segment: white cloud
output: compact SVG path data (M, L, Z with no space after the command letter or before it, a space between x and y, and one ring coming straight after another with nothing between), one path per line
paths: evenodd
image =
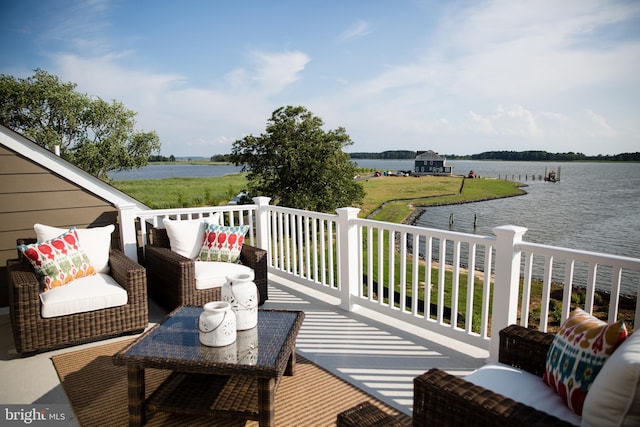
M260 133L274 108L268 100L269 96L281 91L297 80L309 57L300 52L267 53L252 52L254 69L238 68L229 72L213 85L219 88L193 86L185 76L174 74L164 74L129 68L119 64L126 56L114 54L93 58L65 54L56 57L56 74L64 77L65 81L77 82L79 91L110 100L115 99L123 103L127 108L137 112L137 128L157 131L162 142L170 142L171 146L163 145L163 153L176 155L194 153L203 154L228 153L233 141L249 133Z
M513 137L532 138L542 137L543 132L538 125L533 113L521 106L516 106L506 109L502 106L498 106L495 112L489 116L485 116L469 111L471 130L488 135L497 135Z
M371 25L367 21L361 20L357 20L348 28L337 37L337 41L344 42L360 38L365 36L371 33L372 31Z
M301 51L271 53L254 51L251 55L256 65L255 76L254 74L253 79L258 82L260 87L268 93L279 92L289 85L300 79L300 72L304 70L306 64L310 61L310 57Z
M591 122L594 126L593 132L596 136L608 138L617 136L617 132L608 124L606 119L602 116L598 114L591 110L587 110L587 114L591 120Z

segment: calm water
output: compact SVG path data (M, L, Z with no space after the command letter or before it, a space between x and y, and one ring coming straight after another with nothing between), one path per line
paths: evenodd
M200 177L223 176L229 174L240 172L241 168L233 165L192 165L186 164L184 165L149 165L136 170L117 172L108 174L110 178L116 180L141 179L155 179L177 177Z
M460 161L452 163L458 173L466 173L471 169L485 177L507 176L525 183L526 195L517 197L460 205L428 208L418 220L417 225L449 230L449 220L452 213L454 220L451 230L491 236L493 226L512 224L528 228L524 240L533 242L640 258L640 163L558 163L482 162ZM544 175L545 167L556 170L561 169L560 182L553 183L538 180L537 175ZM536 181L531 180L531 174L536 174ZM474 228L474 215L476 219L476 228Z
M471 169L482 177L520 180L527 185L525 196L459 205L427 208L415 225L492 236L492 227L511 224L529 228L524 237L527 241L571 248L597 251L640 258L640 163L566 163L475 161L448 161L454 168L454 174L467 174ZM231 165L150 165L138 170L112 174L112 179L127 179L220 176L239 172L241 168ZM357 160L358 166L383 170L412 170L413 160ZM545 167L549 170L560 168L560 182L551 183L538 180L545 172ZM453 213L454 225L449 228L449 220ZM477 224L474 229L474 216Z

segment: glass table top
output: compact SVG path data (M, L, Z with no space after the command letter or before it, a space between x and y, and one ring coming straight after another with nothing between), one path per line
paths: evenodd
M236 341L228 346L220 347L209 347L200 343L198 325L199 317L203 310L202 307L182 307L119 355L124 359L162 359L168 362L193 363L200 365L242 365L266 368L274 368L281 360L283 351L289 351L291 346L295 344L295 338L305 314L300 311L258 310L258 325L250 330L238 331Z

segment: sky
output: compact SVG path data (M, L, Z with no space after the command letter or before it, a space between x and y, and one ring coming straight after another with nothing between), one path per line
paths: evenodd
M268 0L180 0L0 0L0 73L26 79L37 67L77 85L77 91L109 101L117 100L136 113L136 130L158 132L164 156L207 156L230 153L233 142L248 135L263 135L273 112L280 107L301 105L323 120L325 131L343 127L354 143L344 148L348 152L380 152L388 150L434 151L443 154L471 154L497 150L519 151L578 152L591 155L640 151L640 0Z

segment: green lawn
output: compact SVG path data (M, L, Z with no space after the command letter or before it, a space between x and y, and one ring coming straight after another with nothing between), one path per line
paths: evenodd
M220 177L182 178L123 180L112 181L112 185L150 207L156 209L225 205L247 186L246 176L242 174L232 174Z
M372 178L362 182L367 194L361 208L360 216L388 222L402 223L416 206L424 207L428 206L486 200L524 194L518 182L490 179L467 179L457 176L450 177L382 177Z

